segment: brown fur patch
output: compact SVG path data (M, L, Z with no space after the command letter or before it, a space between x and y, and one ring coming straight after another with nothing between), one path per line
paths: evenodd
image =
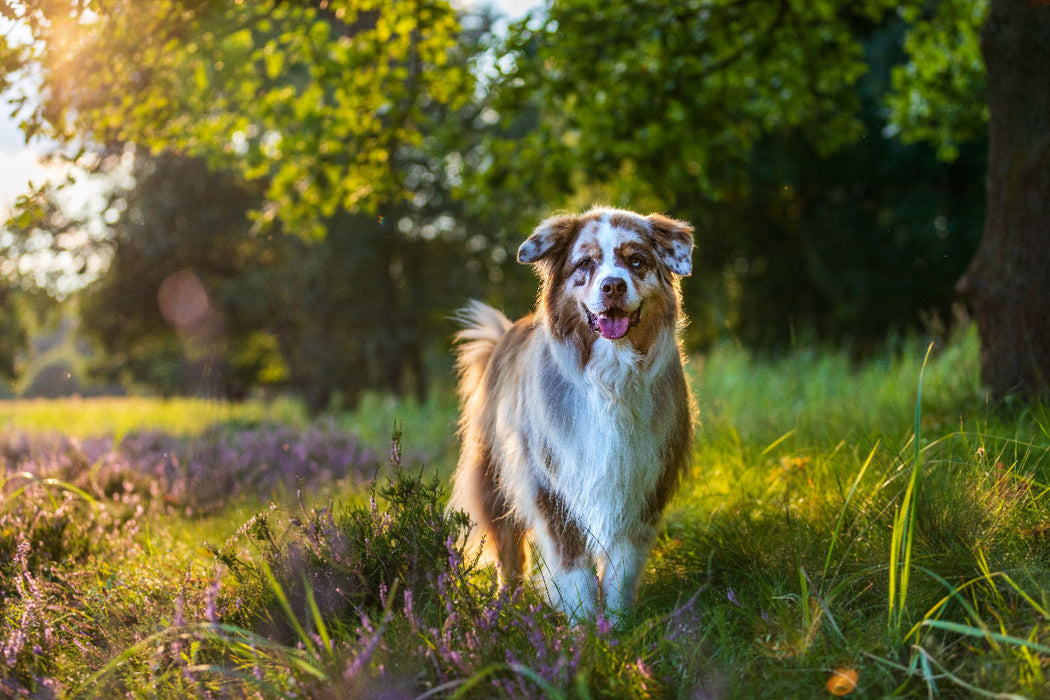
M671 431L671 438L662 451L661 460L662 469L657 483L647 499L646 508L641 518L641 522L655 526L668 502L673 495L689 462L691 445L693 434L689 395L681 367L678 366L669 371L654 390L661 395L672 397L664 406L675 410L674 414L663 417L658 415L655 421L672 420L677 424L675 430Z
M538 305L546 314L550 331L556 340L567 342L575 346L579 355L581 367L586 366L590 358L595 335L587 324L576 299L566 291L569 278L573 275L574 267L569 257L571 249L571 244L561 252L560 257L550 261L541 289Z
M551 257L557 257L563 248L574 239L580 224L579 218L571 215L565 215L551 218L541 223L524 243L519 248L517 258L521 263L535 263Z
M640 322L636 327L632 328L627 336L635 350L643 355L647 354L661 332L669 328L673 329L677 321L678 306L677 301L677 282L673 280L661 279L659 293L652 294L644 299Z
M478 523L497 550L502 574L505 579L513 584L519 580L523 572L525 559L525 527L512 513L512 509L509 501L499 486L490 446L486 443L480 446L480 492L482 496L480 505L483 511L480 516L485 522Z
M499 384L515 375L505 370L507 366L516 362L521 355L522 350L528 343L533 333L537 330L539 323L534 315L529 315L517 320L506 333L492 355L486 375L486 389L491 395L500 392Z
M610 215L609 219L609 223L612 227L632 231L646 239L649 235L649 229L641 217L624 212L617 212ZM593 218L599 218L596 214Z
M586 542L581 529L569 511L563 499L557 494L540 486L537 490L537 505L540 513L546 522L549 533L556 546L563 565L567 568L575 566L586 554Z
M642 279L653 266L653 255L650 247L635 241L628 241L617 247L616 252L617 257L625 269L638 279ZM637 258L643 261L641 267L635 267L631 262Z

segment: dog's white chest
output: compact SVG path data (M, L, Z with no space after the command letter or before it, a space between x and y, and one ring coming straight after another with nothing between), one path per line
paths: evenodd
M555 476L555 486L600 546L607 545L615 536L637 523L645 510L647 496L651 494L660 476L659 439L654 433L659 432L653 424L654 397L642 391L611 399L606 390L595 387L587 392L573 420L574 429L567 432L565 444L559 446L560 467Z

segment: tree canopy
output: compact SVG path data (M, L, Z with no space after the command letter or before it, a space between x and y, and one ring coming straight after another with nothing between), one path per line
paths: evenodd
M3 49L3 74L39 74L42 100L31 108L22 126L28 138L38 134L93 150L132 142L157 153L168 149L203 159L212 169L232 171L245 180L264 183L264 200L255 218L262 224L280 220L287 229L314 236L324 235L323 219L340 210L376 212L381 204L405 199L411 194L394 162L399 151L421 146L435 108L456 109L472 96L473 77L462 60L456 60L458 23L451 6L440 0L376 0L264 1L173 0L139 3L128 0L80 1L33 0L0 4L4 13L31 29L33 42Z
M508 43L514 59L503 82L503 106L537 99L542 105L543 120L530 139L557 143L564 156L546 165L567 171L567 178L600 183L614 180L630 195L655 196L671 207L676 196L730 195L745 183L751 149L765 136L819 123L822 128L797 131L825 154L859 137L857 81L867 69L859 34L897 4L876 0L861 2L676 2L578 0L553 3L538 27L527 21L515 26ZM527 148L524 152L547 154L544 148Z

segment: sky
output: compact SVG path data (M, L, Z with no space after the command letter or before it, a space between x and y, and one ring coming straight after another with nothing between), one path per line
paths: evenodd
M0 102L0 219L4 218L18 196L28 191L28 183L39 184L48 179L62 179L66 173L65 167L57 165L45 165L40 158L46 151L46 147L35 143L27 146L18 125L18 119L10 117L7 105ZM518 18L530 9L540 4L540 0L489 0L488 4L496 6L511 18ZM453 0L453 4L463 6L478 4L480 0Z
M27 192L30 180L34 183L42 182L50 177L61 177L61 169L50 168L41 163L37 149L25 145L17 120L10 118L6 111L0 110L0 166L0 211L6 211L13 203L18 195Z

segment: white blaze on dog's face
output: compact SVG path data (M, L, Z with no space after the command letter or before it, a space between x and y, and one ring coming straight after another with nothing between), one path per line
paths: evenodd
M613 226L608 215L600 219L587 222L580 231L569 255L569 263L573 271L569 281L569 293L577 299L592 330L609 340L618 340L624 337L632 325L636 326L640 322L642 301L659 282L656 278L651 247L636 227Z
M660 215L641 216L632 212L613 209L597 209L580 216L555 217L542 223L519 250L519 261L539 264L544 283L541 299L557 334L565 337L600 338L613 342L630 341L638 350L645 351L659 327L673 327L676 310L677 277L691 273L692 226Z

